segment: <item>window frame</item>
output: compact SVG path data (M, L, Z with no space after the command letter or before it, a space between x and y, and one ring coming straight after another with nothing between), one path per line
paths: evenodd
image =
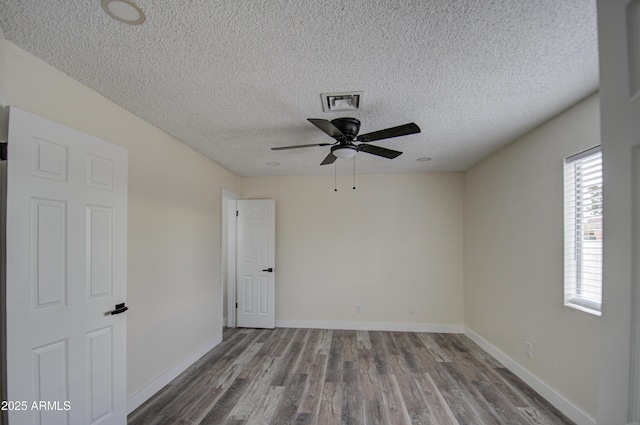
M604 236L602 227L603 219L603 207L602 202L603 184L602 154L600 145L565 158L563 174L564 178L564 305L598 316L602 316L602 273ZM585 268L593 272L591 277L586 277ZM588 228L590 223L596 223L594 228ZM587 213L591 213L591 219L587 219ZM584 258L591 255L591 259ZM583 264L588 261L588 265Z

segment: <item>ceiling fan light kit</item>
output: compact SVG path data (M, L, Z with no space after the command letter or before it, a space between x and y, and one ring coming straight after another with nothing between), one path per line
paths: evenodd
M355 145L348 146L350 145L345 145L343 146L336 146L332 147L332 153L335 157L343 159L347 159L352 158L357 154L358 150Z

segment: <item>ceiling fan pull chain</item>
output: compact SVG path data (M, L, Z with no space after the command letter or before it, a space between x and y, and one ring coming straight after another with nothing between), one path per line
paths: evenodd
M356 188L356 158L354 155L353 160L353 190L357 189Z
M338 161L334 162L334 191L337 192L337 162Z

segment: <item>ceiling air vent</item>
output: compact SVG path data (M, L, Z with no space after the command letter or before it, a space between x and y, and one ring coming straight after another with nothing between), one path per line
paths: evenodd
M356 92L330 93L321 93L321 97L323 109L324 112L356 110L361 109L363 94L361 90Z

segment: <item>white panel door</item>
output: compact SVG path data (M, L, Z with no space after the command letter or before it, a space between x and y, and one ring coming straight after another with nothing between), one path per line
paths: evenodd
M603 295L602 316L600 320L600 358L598 388L597 423L611 425L640 423L640 266L640 185L640 159L637 154L640 146L640 0L598 0L598 20L600 75L600 110L603 160L604 208Z
M6 251L7 400L21 402L21 410L9 410L9 424L76 425L98 424L107 425L126 424L126 314L113 314L116 304L124 303L126 294L127 205L127 150L12 107L10 111L7 175Z
M265 328L275 328L275 200L271 199L264 200L238 200L237 245L238 249L237 260L237 323L238 327Z

